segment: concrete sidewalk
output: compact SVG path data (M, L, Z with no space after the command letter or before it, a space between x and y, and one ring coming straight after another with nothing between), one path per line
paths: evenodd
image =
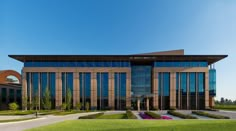
M56 116L50 115L44 116L38 119L29 120L25 121L14 122L4 123L0 123L0 127L1 131L22 131L24 130L33 128L43 126L60 122L67 120L74 120L78 119L79 116L85 116L87 115L99 113L100 112L91 112L87 113L82 113L74 114L63 116Z

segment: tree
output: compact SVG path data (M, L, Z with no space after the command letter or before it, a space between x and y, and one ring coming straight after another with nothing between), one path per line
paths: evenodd
M81 107L81 103L77 103L76 106L77 110L79 110L80 112Z
M70 88L68 88L66 94L66 101L67 109L70 110L71 108L72 95L71 92Z
M45 90L43 98L43 103L42 101L43 107L44 109L49 110L50 110L52 105L50 93L48 86Z
M38 92L36 92L34 97L33 98L32 103L33 109L34 107L37 111L39 107L39 99Z
M89 111L89 105L90 107L89 102L86 102L85 109L86 107L86 111Z
M66 103L62 103L61 108L62 110L66 110L67 104Z
M14 111L18 109L19 107L17 103L14 102L9 104L9 109Z
M221 97L220 103L223 104L224 104L225 101L224 98L225 97Z

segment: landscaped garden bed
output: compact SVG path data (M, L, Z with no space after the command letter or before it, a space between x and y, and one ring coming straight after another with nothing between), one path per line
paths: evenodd
M185 119L197 119L197 117L189 115L184 114L171 110L167 112L169 113L168 114L179 117Z
M212 114L206 112L200 111L192 111L192 113L197 115L204 116L216 119L230 119L230 117L220 115Z

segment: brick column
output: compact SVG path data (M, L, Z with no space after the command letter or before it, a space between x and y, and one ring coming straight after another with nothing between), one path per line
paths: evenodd
M114 73L113 72L109 72L109 84L108 91L109 95L108 93L109 108L110 106L113 110L114 108Z
M79 85L80 87L79 82L79 73L77 72L73 72L73 107L76 107L76 104L79 103L80 103L80 88Z
M205 72L205 108L209 108L209 73L207 72Z
M94 109L98 108L97 107L97 83L96 72L92 72L91 77L91 107Z
M126 82L126 107L131 107L131 71L130 69L128 73L127 71Z
M149 97L147 97L146 100L147 111L149 111Z
M170 75L170 108L176 108L176 73L175 72L171 72Z
M59 109L61 107L62 103L62 83L61 72L56 72L56 108Z
M28 98L27 97L27 83L26 74L24 71L22 74L22 106L23 108L23 103L25 99L26 101ZM25 102L26 104L25 110L27 110L27 101ZM1 93L0 92L0 94L1 94ZM26 98L27 98L27 99L26 99Z
M153 107L156 109L158 109L158 72L157 74L154 70L153 72L153 86L152 90L153 96Z

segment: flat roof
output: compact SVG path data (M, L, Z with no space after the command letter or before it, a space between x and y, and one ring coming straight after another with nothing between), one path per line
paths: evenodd
M150 61L204 61L208 62L209 65L214 63L218 61L227 57L229 55L145 55L140 54L142 55L137 54L139 55L7 55L10 57L19 61L23 62L27 62L34 61L32 62L43 61L47 62L52 61L56 61L60 62L67 61L128 61L132 62L145 61L149 62Z

